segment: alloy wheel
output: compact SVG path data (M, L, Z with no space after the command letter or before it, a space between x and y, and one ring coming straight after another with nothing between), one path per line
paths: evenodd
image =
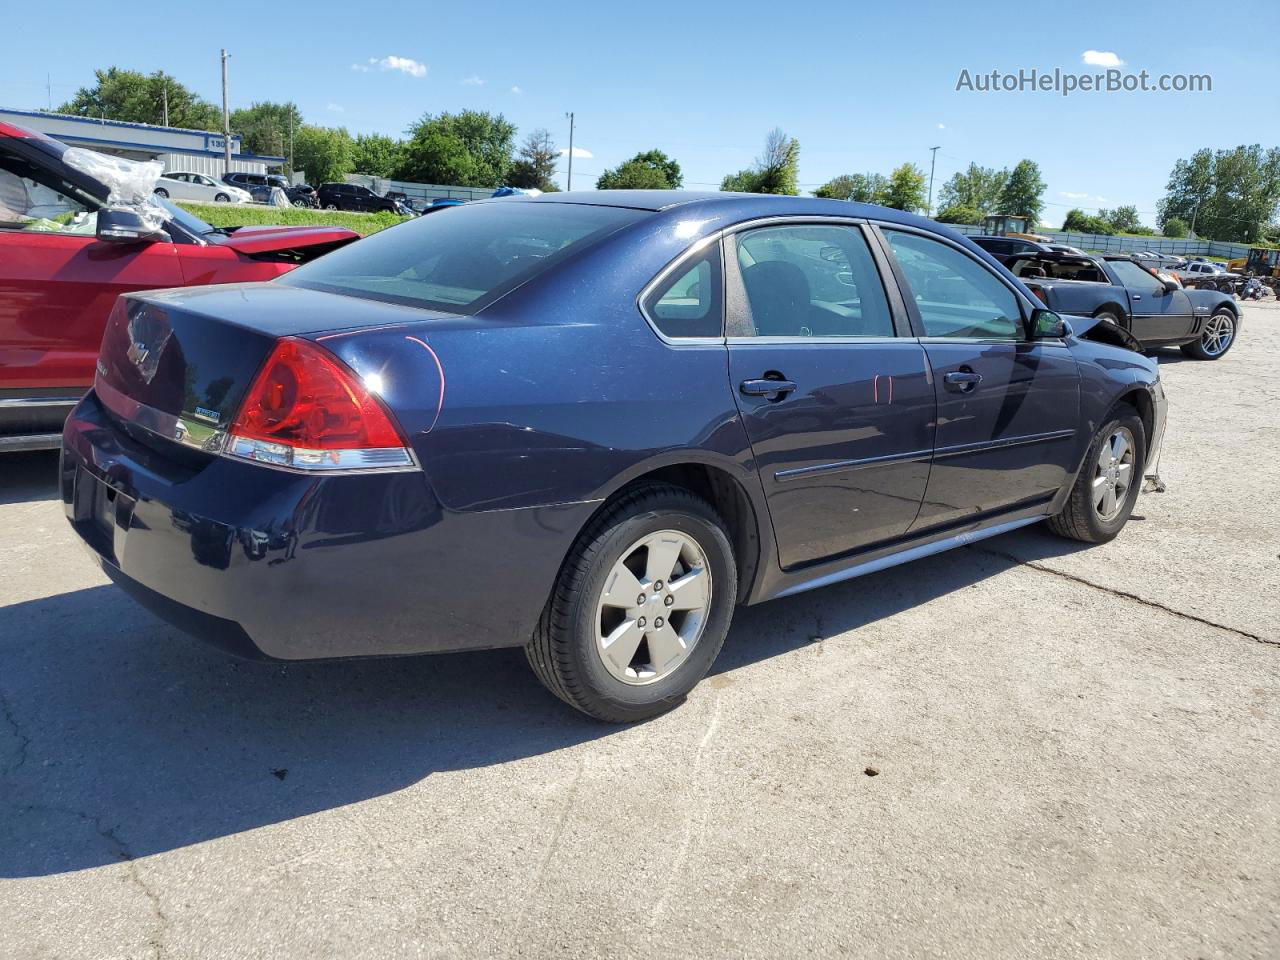
M1136 447L1133 435L1127 427L1119 426L1103 442L1096 461L1092 489L1094 510L1103 522L1111 522L1122 512L1133 480Z
M700 639L710 613L713 588L710 569L704 551L690 535L674 530L663 530L642 537L624 552L607 576L598 605L596 647L603 665L614 678L631 685L648 685L669 676L684 663Z
M1213 316L1208 322L1202 335L1201 346L1204 352L1211 357L1219 356L1227 350L1233 340L1235 329L1235 322L1230 316L1224 313L1220 313Z

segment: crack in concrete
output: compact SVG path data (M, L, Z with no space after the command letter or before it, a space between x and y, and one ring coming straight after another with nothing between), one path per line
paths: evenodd
M169 920L161 905L158 894L144 881L133 853L116 832L117 827L104 825L101 818L81 811L44 804L13 805L28 811L40 810L78 818L91 826L95 832L113 847L116 854L125 865L129 881L139 889L147 899L152 913L157 923L157 930L147 939L156 960L164 956L164 946Z
M15 716L8 700L2 691L0 691L0 712L11 727L19 742L19 747L17 753L18 758L16 763L13 763L8 772L12 773L23 766L26 762L31 741L30 736L25 733Z
M1019 566L1023 566L1121 598L1130 600L1176 617L1226 632L1263 645L1280 646L1280 639L1271 639L1170 607L1162 603L1148 599L1134 593L1094 582L1077 575L1054 569L1037 561L1023 559L1013 554L983 546L969 545L969 549L1013 562Z

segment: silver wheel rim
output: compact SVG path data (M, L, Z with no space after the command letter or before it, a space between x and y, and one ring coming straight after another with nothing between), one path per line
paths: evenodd
M1133 482L1136 453L1134 437L1127 427L1118 427L1106 439L1101 447L1096 461L1092 489L1094 510L1103 522L1113 521L1123 510L1129 490Z
M1234 320L1226 314L1216 314L1208 322L1202 335L1201 346L1205 353L1211 356L1219 356L1227 350L1234 336Z
M700 639L708 619L712 595L711 575L704 551L692 537L679 531L664 530L644 536L624 552L605 580L596 615L596 649L602 663L613 677L630 685L649 685L670 675L686 661Z

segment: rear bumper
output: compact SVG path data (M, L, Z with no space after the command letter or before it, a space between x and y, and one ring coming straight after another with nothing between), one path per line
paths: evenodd
M91 392L68 417L62 437L61 493L67 517L109 577L156 614L181 629L239 655L289 660L439 652L525 644L531 635L568 546L595 506L590 503L512 510L461 513L442 509L422 472L312 477L221 457L200 457L181 462L138 443L115 426Z

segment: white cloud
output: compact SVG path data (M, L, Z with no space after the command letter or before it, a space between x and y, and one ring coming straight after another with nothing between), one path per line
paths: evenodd
M1089 195L1087 193L1081 192L1059 191L1060 196L1067 199L1076 200L1087 199Z
M1089 49L1084 51L1081 56L1083 63L1087 65L1107 67L1121 67L1125 62L1115 52Z
M593 153L586 149L574 146L572 152L573 158L593 158ZM567 148L563 148L558 151L560 156L567 156L570 152Z
M514 94L520 95L524 93L521 87L517 86L512 86L509 91Z
M475 86L484 85L485 81L477 75L473 74L460 81L462 85Z
M417 78L426 77L428 69L426 65L410 58L390 55L382 58L369 58L368 62L371 67L375 66L384 71L398 71Z
M351 70L357 72L369 72L370 69L369 66L362 64L351 64Z
M937 128L937 129L942 130L946 129L945 124L944 124L940 122L936 124Z
M341 113L345 112L345 107L336 103L330 102L326 104L326 110L330 112Z

